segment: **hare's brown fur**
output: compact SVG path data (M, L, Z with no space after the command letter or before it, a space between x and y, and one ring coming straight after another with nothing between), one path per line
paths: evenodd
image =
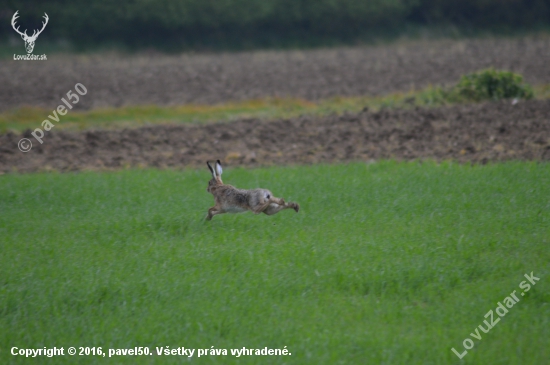
M236 188L230 185L225 185L221 179L222 169L220 161L218 159L214 168L207 161L207 165L212 173L212 178L209 182L207 191L213 195L215 200L215 205L208 210L207 220L211 220L214 215L225 213L237 213L244 212L249 210L257 214L263 213L269 215L277 214L280 210L292 208L297 212L299 211L299 204L291 202L285 203L284 199L274 197L272 193L266 189L254 189L248 190Z

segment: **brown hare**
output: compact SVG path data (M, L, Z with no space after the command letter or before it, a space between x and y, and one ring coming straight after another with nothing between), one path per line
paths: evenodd
M248 190L242 189L238 189L230 185L225 185L222 181L221 177L222 173L222 168L220 160L217 160L214 169L207 160L207 165L212 174L212 179L209 181L207 191L213 195L215 200L215 206L208 210L207 220L211 220L214 215L225 213L236 213L245 212L249 210L257 214L264 213L268 215L272 215L277 213L282 210L291 208L298 212L300 208L299 204L291 202L285 203L284 199L274 197L270 191L265 189L254 189Z

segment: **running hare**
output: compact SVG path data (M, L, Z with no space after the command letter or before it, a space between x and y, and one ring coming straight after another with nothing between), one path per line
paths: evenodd
M215 206L208 210L207 220L211 220L214 215L225 213L239 213L249 210L257 214L264 213L268 215L272 215L277 213L281 210L291 208L298 212L300 207L296 202L285 203L284 199L274 197L270 191L265 189L254 189L250 190L238 189L230 185L224 185L221 178L222 172L222 167L219 159L217 161L214 169L207 160L207 165L212 174L212 178L209 182L207 191L213 195L215 199Z

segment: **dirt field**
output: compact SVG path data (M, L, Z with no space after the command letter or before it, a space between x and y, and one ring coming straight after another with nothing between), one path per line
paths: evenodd
M434 109L387 110L340 116L312 117L272 121L242 120L229 124L157 126L136 129L77 132L52 131L46 135L42 146L27 132L23 135L33 141L33 149L25 154L18 150L17 143L24 136L12 133L0 135L0 172L56 170L63 171L133 167L177 167L202 166L205 160L219 158L233 165L262 165L296 163L333 162L387 158L406 159L448 159L480 162L515 159L524 160L550 160L550 101L530 101L512 105L508 102L466 105ZM28 62L5 60L0 62L0 111L26 104L54 109L62 96L79 81L89 89L77 105L80 109L138 104L160 104L213 103L273 96L291 96L314 100L330 97L388 93L456 81L462 74L491 66L521 72L533 84L550 83L550 38L545 37L511 40L421 41L399 45L306 51L246 53L207 55L115 57L107 56L54 57L45 62Z
M535 84L550 83L550 38L546 36L511 40L495 39L453 41L419 41L387 46L343 48L325 50L169 56L155 54L132 57L119 57L112 55L84 56L52 56L46 61L15 61L10 59L0 61L0 111L23 105L41 106L52 109L60 103L60 99L79 82L85 85L89 92L76 106L81 109L111 106L152 104L163 105L195 103L207 104L274 96L291 96L314 100L335 96L378 95L436 84L454 83L463 74L492 66L518 72L524 75L527 81Z
M70 171L88 169L113 169L140 166L181 168L203 166L207 159L223 159L228 165L269 165L274 164L332 162L393 158L402 160L427 159L483 162L505 160L550 160L550 100L521 102L515 105L507 102L457 106L435 109L387 110L318 118L305 117L279 121L242 120L230 123L202 125L159 126L113 131L59 132L46 135L42 146L29 134L24 135L33 141L34 148L26 154L17 150L17 143L22 136L13 133L0 136L0 172L14 171L27 172L46 170Z

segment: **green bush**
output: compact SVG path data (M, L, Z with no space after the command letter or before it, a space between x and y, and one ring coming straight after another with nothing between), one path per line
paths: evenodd
M451 91L450 96L461 100L470 101L495 100L514 98L532 99L534 95L531 86L523 82L523 76L507 71L499 71L492 68L463 76L455 87Z

